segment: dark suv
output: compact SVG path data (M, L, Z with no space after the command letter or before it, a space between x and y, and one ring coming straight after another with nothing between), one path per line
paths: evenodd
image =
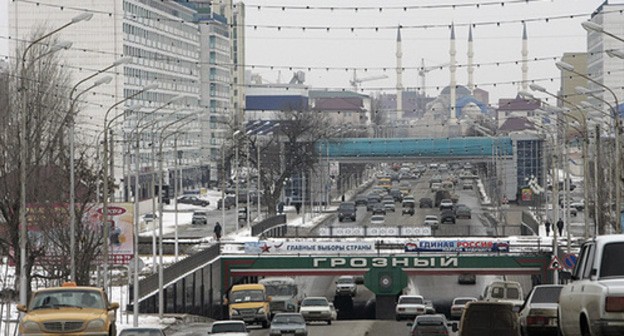
M339 223L348 218L352 221L356 221L356 214L357 210L356 206L354 202L344 202L339 205L338 210L338 215Z
M225 198L225 203L224 207L228 210L232 207L236 206L236 197L231 195L226 195ZM217 209L222 209L224 203L222 199L219 199L217 203Z

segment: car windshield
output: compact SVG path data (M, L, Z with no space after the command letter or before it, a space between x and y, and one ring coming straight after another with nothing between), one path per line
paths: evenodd
M400 298L399 303L402 304L421 304L423 303L423 299L419 297L402 297L404 298Z
M264 292L260 290L243 290L239 291L235 291L230 293L230 300L235 303L248 302L261 302L265 301Z
M301 306L328 306L328 301L325 299L320 298L318 299L306 299L302 302Z
M162 336L164 335L162 331L158 329L150 328L141 328L137 329L128 329L122 330L119 334L119 336Z
M73 307L84 308L105 309L105 302L99 291L79 290L59 290L57 291L43 291L36 294L31 303L31 309L33 310L38 309L60 307Z
M340 278L336 281L341 284L350 284L354 283L354 280L351 278Z
M355 209L355 205L351 203L342 203L344 204L340 204L339 209L344 210L351 210Z
M603 251L601 264L600 265L600 278L611 277L620 277L624 276L624 267L622 267L622 262L619 258L624 254L624 243L611 243L605 244Z
M306 322L305 321L301 315L282 315L278 314L272 319L271 323L274 324L289 324L294 323L299 324L303 324Z
M246 327L244 323L233 322L231 323L223 323L213 324L212 329L212 333L217 333L238 332L246 332Z
M418 326L442 326L444 325L444 321L442 319L438 318L428 318L426 319L419 319L416 321Z

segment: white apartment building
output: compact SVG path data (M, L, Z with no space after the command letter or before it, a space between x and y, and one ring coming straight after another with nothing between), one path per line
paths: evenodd
M624 92L623 88L624 78L624 60L617 58L612 58L607 55L605 51L615 49L622 50L624 47L624 42L620 41L601 32L591 31L587 31L587 71L590 77L613 90L617 97L620 105L624 99ZM624 8L624 4L610 4L607 0L592 14L591 21L603 27L604 31L624 39L624 17L620 14ZM598 95L615 107L615 102L612 95L608 92L604 92ZM609 106L605 106L600 100L589 99L596 106L601 106L606 114L611 114ZM605 124L612 125L611 118L603 115ZM602 88L590 82L588 87L592 90ZM563 75L570 75L570 73L563 73Z
M72 48L63 52L74 83L108 67L123 56L131 56L133 62L117 66L106 73L115 77L110 84L97 87L82 103L76 120L78 141L97 147L104 127L106 111L118 103L110 112L107 119L115 141L113 175L117 183L123 186L123 180L132 182L136 172L135 163L139 165L140 200L148 197L153 189L151 176L157 169L159 155L153 151L154 146L170 132L179 132L174 136L168 136L163 143L163 162L167 182L176 160L182 172L185 188L204 186L209 180L210 151L203 142L209 131L211 116L208 108L202 104L202 63L199 56L203 53L202 33L197 20L197 11L191 6L173 1L133 0L41 0L36 3L15 1L9 4L9 19L12 51L16 46L16 39L28 42L33 28L43 24L49 30L62 26L78 14L88 12L93 14L92 19L72 25L56 34L60 40L73 42ZM158 88L121 102L150 84L157 84ZM115 191L115 200L130 200L123 187ZM139 158L135 157L134 142L139 128ZM229 74L215 73L221 82L229 82ZM206 46L219 48L224 41ZM220 62L231 63L225 54ZM171 123L180 118L188 118L178 124ZM174 139L178 149L174 153ZM155 127L142 127L150 123ZM111 123L112 118L121 121ZM220 97L226 101L230 97Z

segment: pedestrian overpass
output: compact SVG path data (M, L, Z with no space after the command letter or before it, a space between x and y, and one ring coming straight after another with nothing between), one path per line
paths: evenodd
M454 138L340 138L317 142L317 150L320 156L344 162L368 162L372 160L381 160L386 161L391 160L410 161L440 159L446 160L450 159L457 160L483 161L493 157L502 158L509 158L513 157L514 140L509 137L458 137Z
M376 294L378 307L393 305L397 294L406 286L408 275L457 275L467 273L482 275L530 275L545 283L552 282L552 272L549 268L552 255L552 245L536 238L532 241L503 238L437 238L431 237L409 238L394 241L384 236L383 241L379 238L337 239L279 239L257 240L251 238L249 242L217 245L189 257L165 270L163 287L164 309L166 313L187 313L224 319L223 301L230 287L238 283L255 282L261 276L320 276L363 275L365 287ZM139 287L140 297L140 312L145 313L157 313L159 305L159 291L155 277L143 279Z

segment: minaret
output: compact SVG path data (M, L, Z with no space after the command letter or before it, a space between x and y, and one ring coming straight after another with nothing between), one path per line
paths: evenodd
M522 48L522 90L527 91L528 89L528 43L526 27L526 23L523 24Z
M450 56L450 98L450 123L453 124L457 123L456 116L456 53L455 38L454 23L452 23L451 27L450 50L449 52Z
M468 81L467 85L470 92L472 94L475 88L474 81L473 72L474 74L473 59L474 53L473 49L473 45L472 26L469 26L468 47L467 55L468 59L468 65L467 69L468 75Z
M396 39L397 44L396 49L396 70L397 74L396 85L396 121L403 121L402 98L403 87L402 82L402 71L403 73L402 64L402 45L400 29L400 25L397 30L397 41Z

